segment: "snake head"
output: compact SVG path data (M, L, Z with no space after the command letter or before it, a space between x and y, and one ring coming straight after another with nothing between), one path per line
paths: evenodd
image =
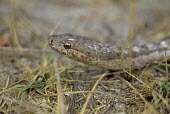
M61 48L66 49L71 49L72 46L70 46L74 44L73 40L74 41L73 37L72 39L73 35L68 33L67 33L65 34L61 34L53 35L49 36L48 41L48 42L51 47L52 48L56 51L62 51L59 49L63 49Z
M50 35L48 38L48 42L51 48L55 50L57 52L69 58L83 62L81 61L85 61L86 58L87 60L87 56L79 50L77 49L81 49L81 46L83 42L81 41L84 40L76 36L69 33L64 33L66 34L62 34Z
M100 61L104 61L103 63L106 63L104 62L114 58L115 56L113 55L116 55L111 52L113 52L113 48L111 46L105 45L99 42L88 37L75 35L68 33L64 33L66 34L61 34L53 35L49 36L48 41L48 42L52 49L53 49L57 52L71 59L76 60L83 63L91 65L96 66L96 65L101 63ZM103 66L102 64L101 66Z

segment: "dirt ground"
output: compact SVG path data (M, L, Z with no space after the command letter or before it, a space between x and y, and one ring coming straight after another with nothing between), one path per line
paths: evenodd
M170 114L170 66L169 57L163 58L162 61L156 61L152 65L148 65L142 69L122 71L116 71L109 75L107 69L103 69L89 66L69 59L59 54L51 49L48 44L48 37L50 33L70 33L87 36L108 44L121 46L123 40L128 46L130 43L135 44L153 42L159 42L170 37L170 0L28 0L0 0L0 114L7 114L80 114L152 114Z

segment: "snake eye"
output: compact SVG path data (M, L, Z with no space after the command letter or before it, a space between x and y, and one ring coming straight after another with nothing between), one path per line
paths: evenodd
M71 44L67 43L65 44L64 45L65 50L66 49L70 49L71 48Z

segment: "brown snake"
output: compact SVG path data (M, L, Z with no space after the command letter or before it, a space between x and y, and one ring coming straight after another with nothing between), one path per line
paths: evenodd
M63 34L49 35L48 42L52 49L53 49L59 53L64 55L69 58L73 59L86 64L103 68L113 70L122 70L122 68L128 69L131 64L131 69L138 69L144 67L145 65L153 63L154 61L158 61L162 59L166 56L170 56L170 46L169 41L162 41L159 43L150 43L141 45L137 45L130 48L131 50L131 56L129 53L129 48L127 47L124 48L120 47L113 46L96 41L91 38L85 36L81 36L75 35L68 33Z

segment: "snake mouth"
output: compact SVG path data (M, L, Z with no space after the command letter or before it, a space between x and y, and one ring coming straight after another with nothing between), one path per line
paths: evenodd
M64 53L66 56L71 58L72 59L77 60L81 62L86 61L88 58L86 55L78 51L71 49L69 49L69 51L68 49L66 53Z

